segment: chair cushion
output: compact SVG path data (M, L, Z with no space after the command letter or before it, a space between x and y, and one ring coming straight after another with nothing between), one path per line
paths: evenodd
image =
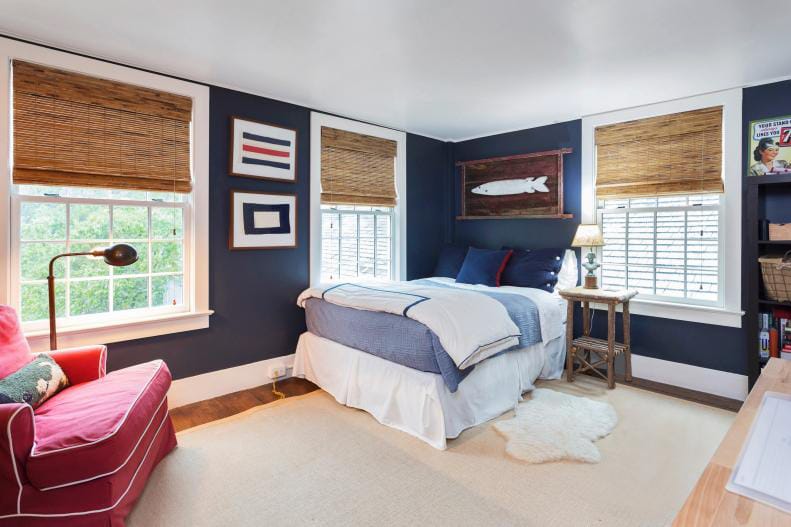
M148 447L141 439L152 426L156 414L164 403L172 376L163 361L153 361L113 372L97 380L70 387L41 405L35 412L35 444L27 463L27 474L31 484L40 489L72 484L112 473L125 465L136 449Z
M33 360L29 345L22 332L17 314L14 309L6 305L0 305L0 378L4 378L17 371L25 365Z
M57 393L69 385L69 379L54 359L45 352L36 356L33 361L27 364L15 372L4 378L0 379L0 404L9 403L24 403L36 408Z

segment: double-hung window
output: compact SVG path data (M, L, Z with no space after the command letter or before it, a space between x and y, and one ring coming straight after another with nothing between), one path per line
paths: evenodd
M682 318L686 316L671 306L697 307L711 314L722 312L724 319L738 308L738 295L725 285L738 267L726 260L725 243L738 243L738 236L729 236L725 230L730 221L726 212L739 198L739 188L733 186L734 178L738 179L738 166L731 161L728 170L734 177L724 177L724 105L715 105L673 113L660 113L642 118L606 121L600 125L586 125L594 152L590 165L595 177L589 187L595 197L591 212L603 230L604 246L599 249L601 283L604 288L631 288L639 291L638 304L654 304L639 310L643 313ZM737 112L730 110L730 123L737 122ZM708 315L703 315L696 320L708 321ZM726 179L732 187L726 195ZM733 139L728 136L728 144L732 147ZM724 95L720 100L729 101Z
M184 241L185 220L190 214L189 200L179 194L171 193L72 187L50 187L18 185L12 198L14 227L13 232L14 275L18 278L16 292L21 318L28 328L42 327L48 316L47 274L50 259L60 253L83 252L120 243L131 245L137 251L138 259L134 264L123 267L110 267L99 258L81 256L56 260L54 271L56 282L56 314L64 322L94 319L98 322L117 316L129 316L182 311L189 303L184 286L190 247Z
M0 76L11 88L9 99L0 102L0 114L8 116L11 158L0 155L9 172L2 171L0 197L8 203L4 232L10 251L0 260L0 274L9 288L0 287L0 300L18 309L26 336L35 350L43 349L47 341L49 309L47 280L50 259L61 254L87 252L121 243L134 247L138 260L129 266L113 267L96 257L75 256L56 259L53 269L55 307L61 347L100 342L113 342L209 327L208 291L207 199L208 88L24 44L0 40L0 56L10 67Z
M314 113L312 119L313 134L312 173L311 274L312 283L344 280L390 280L403 278L405 207L404 143L405 138L403 133L366 124Z

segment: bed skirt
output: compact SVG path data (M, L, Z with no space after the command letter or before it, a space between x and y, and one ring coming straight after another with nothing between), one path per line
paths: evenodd
M294 376L308 379L332 395L339 403L366 411L381 423L419 438L437 449L447 449L447 439L457 437L463 430L490 420L515 407L521 399L522 393L533 389L533 383L541 374L557 370L557 362L563 363L564 337L557 338L546 345L539 343L521 350L506 353L479 363L454 394L450 392L439 374L418 371L317 336L307 332L299 336L293 370Z

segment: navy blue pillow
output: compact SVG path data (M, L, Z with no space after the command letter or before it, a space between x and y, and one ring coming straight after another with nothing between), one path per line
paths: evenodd
M489 250L470 247L464 260L461 270L456 278L456 282L470 284L481 284L497 288L500 284L500 278L512 252L511 250Z
M515 249L501 277L501 285L535 288L553 292L558 279L558 274L562 266L565 250L561 248L553 248L551 249L541 249L529 250Z
M433 276L440 277L456 278L462 266L468 250L468 248L454 245L445 245L441 252L436 265Z

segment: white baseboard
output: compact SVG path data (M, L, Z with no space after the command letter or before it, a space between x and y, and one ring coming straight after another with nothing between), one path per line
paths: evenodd
M748 391L748 381L747 376L669 361L633 354L632 359L632 368L634 377L721 396L742 401L746 399Z
M283 356L185 378L174 380L168 393L168 403L170 408L175 408L181 406L231 393L256 387L272 382L268 375L268 367L285 364L288 369L288 377L294 362L294 354Z

